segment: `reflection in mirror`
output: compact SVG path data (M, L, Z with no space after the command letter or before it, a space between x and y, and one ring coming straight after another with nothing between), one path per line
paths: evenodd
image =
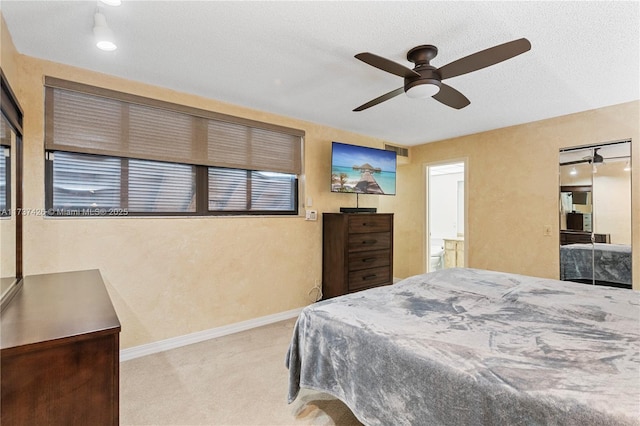
M0 121L0 245L1 249L0 268L0 297L3 297L10 288L16 276L16 261L15 250L16 244L15 239L16 219L15 214L12 214L12 206L15 206L15 199L11 199L14 195L15 191L11 191L11 183L15 181L15 166L12 162L16 136L3 115Z
M590 146L564 149L560 151L560 193L559 197L560 213L560 279L602 285L631 288L631 145L630 141L619 141Z
M0 108L1 112L0 123L0 310L6 307L12 296L20 287L22 276L22 218L19 213L22 205L22 112L8 84L4 74L0 68L1 94Z
M590 234L592 228L592 197L591 193L592 185L574 186L563 185L561 188L561 209L562 213L561 220L561 231L583 231Z

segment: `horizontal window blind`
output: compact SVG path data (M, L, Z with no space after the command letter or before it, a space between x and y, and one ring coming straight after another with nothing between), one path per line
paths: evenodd
M3 116L14 130L18 134L21 136L23 132L22 126L23 122L23 112L12 91L1 68L0 69L0 78L1 82L0 87L0 110Z
M3 116L1 117L0 118L0 145L9 146L11 146L12 138L12 133L11 129L9 125L5 120L4 116Z
M53 172L53 213L61 215L109 215L115 212L138 213L184 213L195 212L195 166L179 164L63 152L56 152L52 154Z
M218 168L209 168L208 174L209 200L209 211L222 211L289 212L295 211L297 202L296 189L296 175L268 172L248 171Z
M208 174L209 182L209 211L238 211L249 210L250 206L248 202L247 193L248 184L247 171L243 170L209 168Z
M296 176L289 175L259 172L252 172L251 187L251 199L252 201L251 208L258 211L281 210L293 210L296 202L293 183Z
M11 205L10 199L11 195L10 189L11 177L11 167L10 163L12 135L10 126L5 120L4 115L0 119L0 216L9 216Z
M303 131L240 118L67 81L46 76L45 133L45 149L52 151L64 151L219 167L280 172L298 175L302 173L302 145Z
M119 208L121 204L120 190L121 186L121 161L117 158L113 158L61 152L56 152L53 157L53 208L57 210L72 211L83 211L88 212L93 209L108 209Z
M0 215L8 215L9 203L8 205L9 197L9 186L10 178L8 174L10 167L8 167L9 155L9 147L0 144Z
M195 212L195 170L193 166L189 165L161 163L141 160L128 160L128 210L132 212Z
M232 123L213 121L209 121L207 128L207 139L208 157L211 165L228 168L232 168L281 172L285 173L300 174L301 145L300 138L292 135L281 134L266 130L248 127Z

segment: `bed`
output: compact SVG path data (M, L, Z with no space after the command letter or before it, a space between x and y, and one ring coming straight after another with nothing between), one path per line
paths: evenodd
M640 425L640 293L632 290L595 286L466 268L453 268L408 278L392 286L380 287L319 302L304 308L296 322L286 359L289 375L289 403L295 400L301 387L328 393L343 401L365 425Z
M561 266L560 279L564 280L582 282L591 282L593 278L597 284L631 288L632 282L631 276L632 264L630 245L597 243L591 244L579 244L560 245L560 262Z

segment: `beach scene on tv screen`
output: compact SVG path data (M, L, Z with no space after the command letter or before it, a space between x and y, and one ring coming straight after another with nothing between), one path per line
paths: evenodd
M332 147L332 192L390 195L395 195L396 187L396 152L339 143L334 143Z

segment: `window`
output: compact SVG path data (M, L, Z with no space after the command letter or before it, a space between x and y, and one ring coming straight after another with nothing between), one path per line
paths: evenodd
M48 156L52 167L53 199L48 214L81 216L85 215L123 215L141 213L184 213L195 212L194 198L195 166L113 157L63 152L55 152Z
M47 156L46 205L48 215L165 215L298 214L298 188L302 162L302 131L252 121L46 77L45 146Z
M7 217L11 215L11 142L11 138L12 136L11 129L5 121L4 117L0 117L0 217Z
M11 210L10 201L10 146L0 145L0 216L10 216L10 208Z
M235 169L209 168L208 174L209 188L208 207L209 211L225 212L254 211L260 212L277 211L285 212L294 211L297 204L297 192L295 191L297 180L295 175L271 172L249 171Z

